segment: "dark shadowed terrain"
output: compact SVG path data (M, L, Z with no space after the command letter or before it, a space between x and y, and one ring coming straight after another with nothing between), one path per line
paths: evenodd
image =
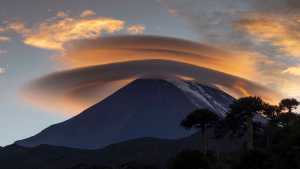
M172 140L149 138L144 138L127 141L111 145L99 150L85 150L45 145L41 145L34 148L27 148L16 145L12 145L0 150L0 164L8 169L18 169L21 167L24 169L31 169L35 168L42 169L63 169L80 164L107 166L112 166L121 164L132 161L136 161L145 164L154 164L160 166L166 166L171 159L175 157L176 154L183 150L190 149L200 149L199 141L200 139L200 134L196 134L182 139ZM210 149L214 149L218 146L220 151L225 152L233 151L238 149L239 141L234 142L230 141L219 140L217 141L212 136L209 145Z

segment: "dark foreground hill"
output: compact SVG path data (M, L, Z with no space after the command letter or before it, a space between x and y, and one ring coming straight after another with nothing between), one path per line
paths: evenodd
M171 159L174 158L177 153L183 150L190 149L200 149L199 146L200 134L195 134L193 135L182 139L174 140L146 138L131 140L108 146L102 149L94 150L86 150L45 145L41 145L33 148L29 148L13 145L6 147L0 151L0 162L1 168L10 169L65 169L80 165L97 166L115 166L133 161L139 163L160 166L166 166ZM240 144L239 141L221 139L223 140L217 140L211 137L209 145L210 149L226 152L234 151L238 149Z

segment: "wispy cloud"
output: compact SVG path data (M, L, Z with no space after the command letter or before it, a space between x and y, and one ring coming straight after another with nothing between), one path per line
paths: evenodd
M258 41L265 42L269 43L281 52L287 56L298 57L300 58L300 23L297 19L292 17L286 18L287 17L280 18L280 16L275 17L273 16L254 16L247 19L243 19L237 24L241 31L244 31L255 38Z
M80 17L84 18L85 17L89 17L94 16L97 14L92 10L86 9L88 10L83 11L80 16Z
M0 67L0 75L5 73L6 71L7 70L3 67ZM0 58L1 56L1 55L7 53L7 51L5 50L0 49Z
M0 75L5 73L6 72L5 68L0 67Z
M5 32L7 30L3 27L0 27L0 33Z
M51 49L58 50L62 50L64 43L72 40L85 39L90 39L99 37L103 32L113 33L119 31L123 28L124 23L123 21L109 18L104 18L82 19L76 19L68 17L60 20L56 20L51 22L46 22L42 23L35 29L33 29L31 33L25 35L24 43L33 46L41 48Z
M61 11L57 12L55 16L44 20L35 24L33 26L29 26L24 22L20 20L12 21L6 21L5 26L2 31L5 32L9 31L14 32L20 34L23 38L23 43L34 47L52 50L56 50L61 51L64 49L64 44L71 41L85 39L95 39L100 37L103 33L110 34L119 32L136 35L143 34L145 30L145 26L141 24L126 25L126 22L122 20L113 18L96 16L96 14L94 11L87 9L82 12L79 17L70 16L69 11ZM3 37L2 41L7 40Z
M244 50L260 52L267 55L271 55L281 54L278 52L284 52L285 56L298 57L299 55L300 13L299 7L300 5L300 1L294 0L268 0L264 1L258 0L212 0L208 1L204 0L190 0L186 1L174 0L159 0L163 5L167 7L167 11L171 10L175 10L178 16L186 20L193 30L198 34L199 38L202 42L220 46L227 46Z
M140 24L134 24L136 25L131 25L127 28L127 32L130 34L143 34L145 30L145 26Z
M56 13L56 16L59 17L64 18L62 17L67 17L69 15L67 13L63 11L60 11Z
M283 71L283 73L289 74L297 76L300 76L300 66L296 66L294 67L290 67Z
M0 43L5 43L10 41L11 39L8 37L4 36L0 36Z
M46 20L31 27L27 26L24 22L20 21L14 21L6 23L6 31L13 31L17 33L22 35L24 43L28 45L40 48L55 50L62 50L65 43L69 41L81 39L91 39L100 37L103 32L112 33L117 32L123 29L125 23L124 21L112 18L102 17L77 18L68 16L65 12L58 12L56 16L52 18ZM84 11L85 15L87 15L88 11Z
M23 21L19 20L14 20L16 21L6 21L6 31L12 31L22 35L25 36L31 33L32 30L28 28L27 27Z
M300 0L236 0L189 0L185 1L177 0L159 0L165 6L167 11L172 10L176 11L177 16L185 20L190 26L194 32L198 34L199 41L223 49L233 51L237 51L248 54L239 56L242 58L253 55L259 55L261 59L253 59L260 73L263 78L257 81L283 92L292 94L296 85L300 83L300 79L294 76L297 72L295 68L289 68L293 65L300 64L300 24L299 20L300 16ZM299 96L299 94L295 93L293 94ZM293 90L290 86L293 85Z

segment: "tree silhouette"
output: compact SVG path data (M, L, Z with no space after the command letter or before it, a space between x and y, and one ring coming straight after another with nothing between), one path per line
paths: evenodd
M293 113L291 112L295 109L297 109L298 105L299 107L300 102L293 98L289 98L281 100L280 104L279 102L279 107L283 110L287 110L288 113Z
M281 110L279 106L273 105L271 105L267 103L265 103L263 111L263 114L271 120L276 120L279 115L281 114Z
M267 147L271 147L270 146L272 142L273 135L276 130L276 129L278 126L279 118L281 114L281 110L279 106L273 105L272 105L265 103L263 113L268 119L268 123L265 127L265 131L264 129L266 136L266 143Z
M226 121L226 125L228 125L229 129L233 131L234 134L239 133L239 135L244 135L245 132L246 134L246 144L247 150L252 150L254 147L254 131L253 118L259 114L263 113L265 103L261 98L257 97L245 97L234 101L230 106L230 111L225 120Z
M197 109L189 114L182 122L181 125L187 129L191 129L193 128L200 129L201 133L201 142L202 150L204 154L207 154L207 148L208 140L206 130L216 124L216 123L219 119L219 117L213 112L207 109Z

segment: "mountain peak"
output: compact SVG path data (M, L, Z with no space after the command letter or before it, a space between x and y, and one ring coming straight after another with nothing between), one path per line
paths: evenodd
M30 138L16 142L16 144L27 147L31 147L43 144L76 148L89 149L94 149L103 147L115 143L132 139L147 137L170 139L174 139L184 137L191 134L182 128L180 125L181 120L190 112L198 108L208 108L215 112L222 118L227 111L229 105L234 99L225 93L215 88L192 81L181 80L172 78L141 78L130 83L102 101L89 108L78 115L64 122L52 126L44 130L40 133Z

